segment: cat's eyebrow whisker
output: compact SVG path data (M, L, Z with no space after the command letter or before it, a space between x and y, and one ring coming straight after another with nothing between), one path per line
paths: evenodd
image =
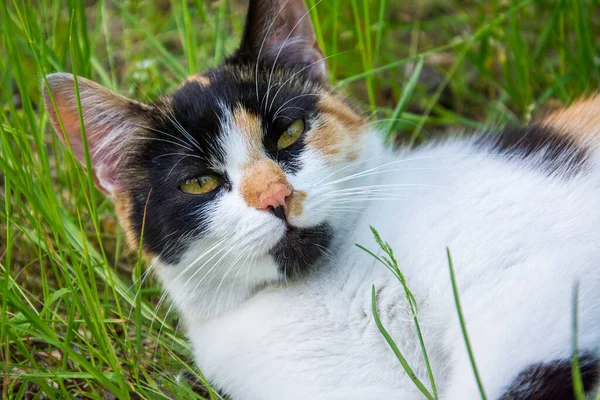
M186 150L190 151L194 151L193 149L185 145L169 140L158 138L133 138L131 139L144 142L149 141L156 141L168 143L177 146L181 147Z
M321 57L316 61L304 67L290 76L288 79L283 82L273 97L269 106L266 112L270 112L277 97L280 92L286 84L290 81L297 75L301 73L307 69L313 66L330 58L336 57L343 54L351 52L352 50L347 51L339 52L326 57Z
M152 161L154 161L159 158L171 156L176 156L189 157L196 158L202 160L203 160L203 158L199 156L194 154L176 153L164 153L166 154L162 154L153 158Z
M183 136L187 138L191 145L195 147L199 150L201 150L200 144L193 138L177 120L173 113L169 112L172 116L173 118L169 117L163 110L163 112L171 122Z
M166 178L169 178L171 174L175 169L179 163L189 156L190 155L185 155L187 156L182 156L173 166L169 171L169 172L166 176Z
M274 115L277 116L282 108L289 103L299 98L310 96L320 96L320 94L316 93L304 93L306 94L301 94L293 97L284 102L275 113Z
M316 6L320 4L324 0L319 0L309 9L308 9L296 23L289 32L286 38L283 43L280 47L276 56L272 64L271 70L269 76L267 87L267 91L265 95L266 100L265 103L266 105L268 103L269 95L271 88L271 80L277 64L277 62L282 51L285 47L288 41L292 35L294 31L299 25L310 13Z
M274 121L279 118L283 118L288 119L288 120L293 122L294 120L294 119L284 115L280 116L276 117L278 118L273 118L273 122Z
M307 110L301 107L295 106L289 106L291 107L287 107L282 110L276 114L274 115L273 120L277 119L279 115L280 112L282 112L281 113L291 109L298 109L304 111L306 114L307 112Z
M187 142L167 132L150 127L133 123L131 125L138 128L147 130L162 134L167 136L177 141L178 142L169 141L165 139L157 138L139 138L139 140L147 140L149 139L163 141L184 147L192 152L194 150L190 147L189 147Z
M189 142L189 144L195 147L199 150L201 150L200 145L183 127L176 119L172 112L167 113L164 109L157 105L140 87L134 80L133 82L134 84L141 93L151 102L155 109L156 109L170 121L173 125Z

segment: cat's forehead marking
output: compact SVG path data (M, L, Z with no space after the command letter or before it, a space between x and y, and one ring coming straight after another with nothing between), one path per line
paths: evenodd
M248 157L254 160L259 159L263 153L262 146L262 124L259 116L248 111L245 107L239 105L234 108L232 115L232 119L236 129L244 138L245 142L248 147Z

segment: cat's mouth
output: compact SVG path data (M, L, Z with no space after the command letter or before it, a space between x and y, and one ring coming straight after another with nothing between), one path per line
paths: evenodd
M329 224L325 223L320 224L313 227L303 228L295 227L287 223L286 226L287 230L281 239L269 252L274 258L278 265L280 273L286 277L303 277L314 266L318 264L322 257L328 253L333 234L333 230Z

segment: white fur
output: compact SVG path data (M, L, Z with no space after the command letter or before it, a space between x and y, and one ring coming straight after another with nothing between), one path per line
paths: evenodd
M275 264L266 251L284 235L284 224L269 213L248 208L235 188L244 159L243 149L231 127L229 175L234 177L234 190L215 203L210 237L192 246L179 265L159 265L158 274L183 315L198 365L209 380L235 399L415 399L423 397L409 379L375 325L371 305L371 287L378 289L378 309L383 323L420 380L429 388L426 368L402 286L386 268L354 245L360 244L380 254L369 228L372 224L391 245L408 284L418 302L420 324L441 399L474 399L479 397L460 328L452 294L446 249L452 254L465 319L475 357L488 399L497 398L517 374L531 364L570 357L573 286L579 284L579 349L600 353L600 156L591 157L589 172L570 178L551 177L542 170L499 155L487 154L466 139L457 139L411 152L392 154L383 148L376 133L369 133L362 158L351 164L331 166L317 152L305 153L300 173L288 177L294 188L308 192L304 214L290 222L297 226L308 226L328 220L336 229L332 253L308 279L301 282L279 282ZM345 198L338 197L354 188L370 187ZM223 244L206 252L220 240ZM340 207L355 207L354 213Z

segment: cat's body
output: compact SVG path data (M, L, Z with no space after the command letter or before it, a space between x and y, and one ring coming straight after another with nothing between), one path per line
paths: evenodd
M133 248L142 240L143 250L183 318L198 364L209 381L234 399L410 399L423 397L395 357L373 319L371 291L374 285L380 319L419 379L429 388L426 366L404 289L394 275L355 243L380 254L369 227L374 226L391 247L417 303L420 326L441 399L468 399L480 397L465 345L452 292L447 248L452 256L462 308L476 363L488 398L574 398L571 377L573 295L578 292L578 351L584 388L588 393L596 386L600 372L600 209L599 98L582 102L531 127L457 138L411 151L392 152L349 101L325 82L325 67L302 0L252 0L241 49L217 69L190 78L178 90L150 105L133 102L80 78L81 106L97 186L111 196ZM74 154L84 162L85 154L71 75L49 75L45 101L55 128L69 138Z
M454 305L446 248L452 253L463 310L476 361L487 395L494 400L507 391L520 372L537 363L562 364L570 374L572 298L575 285L579 283L579 343L583 355L597 355L600 341L600 253L600 209L596 200L600 193L600 155L590 154L585 174L569 177L548 173L541 153L527 162L479 145L472 139L461 139L371 161L371 169L388 162L388 172L371 181L372 185L406 185L396 200L371 200L358 215L348 216L348 227L336 236L332 256L308 280L265 289L241 305L210 321L187 316L188 333L200 366L214 383L228 389L233 398L278 399L423 398L405 373L374 323L370 287L375 284L380 318L421 381L428 382L424 360L403 288L386 268L354 245L358 242L376 251L369 225L373 225L392 246L410 288L418 302L418 314L432 368L443 399L477 399L479 395ZM592 380L599 370L586 368L586 378ZM223 284L223 299L230 295ZM210 303L211 297L197 300ZM173 283L168 276L166 288Z

